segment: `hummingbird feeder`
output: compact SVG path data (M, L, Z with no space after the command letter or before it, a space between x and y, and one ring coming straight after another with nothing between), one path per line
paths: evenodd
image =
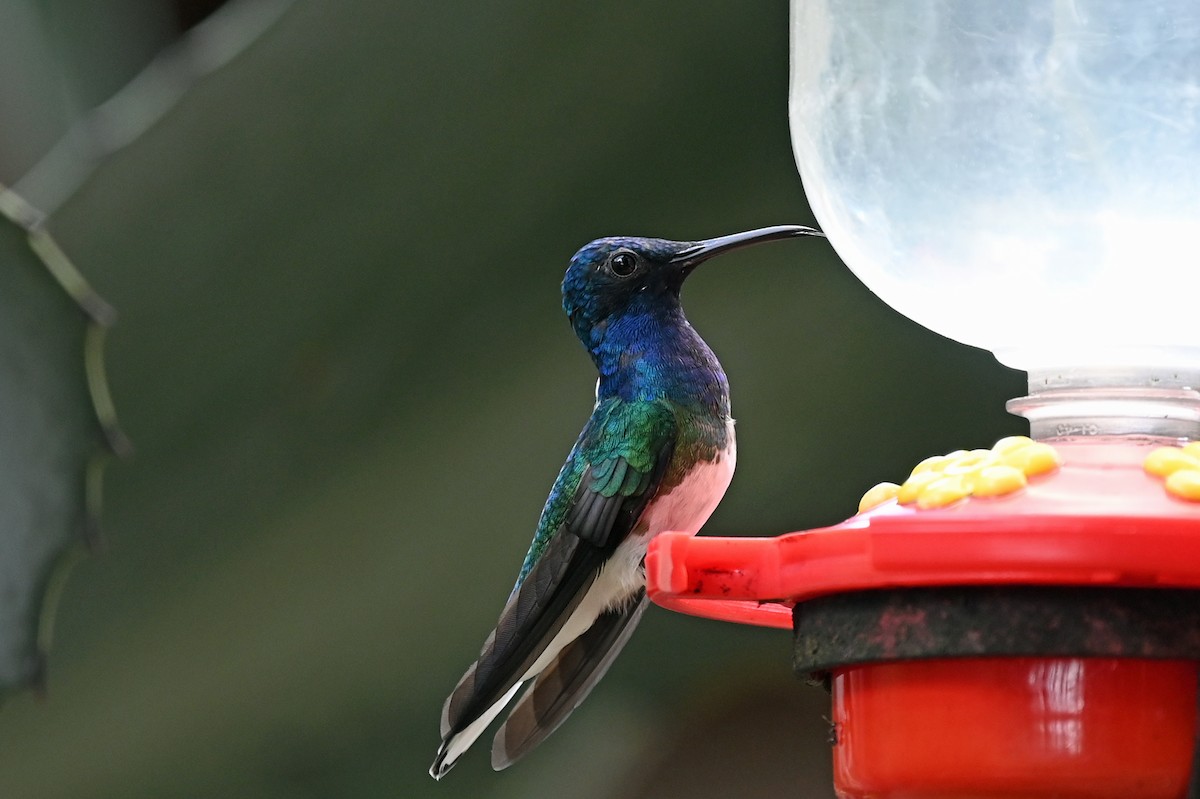
M1007 405L1030 422L1030 435L924 460L899 485L881 484L865 494L858 514L838 525L762 539L662 535L651 544L646 562L649 596L660 605L699 616L793 630L795 669L826 681L833 699L835 790L845 799L1031 797L1174 799L1197 795L1197 677L1200 660L1200 442L1200 339L1188 300L1200 296L1195 240L1200 229L1200 5L1188 0L904 0L792 0L791 121L795 154L812 208L838 254L865 284L899 311L936 332L993 352L1003 364L1028 372L1029 394Z

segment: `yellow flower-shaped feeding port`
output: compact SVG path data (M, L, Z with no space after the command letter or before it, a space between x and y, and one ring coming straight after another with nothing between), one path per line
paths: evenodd
M1025 436L1013 436L1000 439L991 449L961 450L925 459L916 466L903 484L880 483L864 494L859 506L860 514L894 498L902 505L914 504L920 509L941 508L968 497L997 497L1013 493L1025 487L1029 478L1055 471L1062 462L1057 452L1047 444L1036 442ZM1197 498L1200 498L1200 450L1195 457Z
M1167 446L1155 449L1145 459L1143 467L1148 474L1163 478L1167 492L1181 499L1192 501L1200 501L1200 442L1193 442L1180 447Z

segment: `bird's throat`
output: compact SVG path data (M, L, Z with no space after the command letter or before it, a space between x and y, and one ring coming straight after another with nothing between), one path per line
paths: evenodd
M680 308L650 313L630 314L611 321L599 342L590 349L600 375L598 398L618 397L626 401L648 401L664 399L679 405L725 418L729 415L728 384L724 372L712 351L686 320Z

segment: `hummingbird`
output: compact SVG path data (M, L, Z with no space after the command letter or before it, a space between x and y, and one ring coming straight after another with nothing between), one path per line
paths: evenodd
M751 244L794 237L824 235L814 228L786 224L694 242L637 237L607 237L590 242L573 255L562 284L563 310L599 372L594 409L554 482L515 585L480 654L445 701L441 719L441 742L429 774L440 780L527 683L527 688L493 737L492 767L505 769L548 737L592 691L626 643L648 605L643 562L649 541L663 530L696 534L720 502L734 474L736 449L727 378L715 355L685 318L680 299L682 284L698 265L717 255Z

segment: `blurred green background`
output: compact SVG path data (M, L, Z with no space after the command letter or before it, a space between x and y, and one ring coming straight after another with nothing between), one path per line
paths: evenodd
M825 694L790 674L790 636L652 611L600 689L544 747L506 773L490 772L486 737L440 785L428 778L442 700L476 652L508 592L550 483L591 406L594 372L559 310L559 281L570 254L589 238L616 233L700 238L763 225L812 222L791 155L786 110L786 2L678 4L352 0L234 0L180 41L181 30L209 9L165 0L8 0L0 5L0 182L59 188L50 227L78 266L122 315L107 348L111 389L137 455L108 470L104 553L76 569L61 603L46 702L23 694L0 710L0 797L625 797L830 796ZM690 318L724 361L739 422L739 473L705 533L767 535L838 522L875 481L902 478L919 458L1024 431L1002 402L1024 392L1023 376L892 313L844 268L824 241L793 241L745 251L702 270L684 292ZM178 102L151 80L122 107L87 116L164 50L193 59L176 70ZM86 119L95 152L46 162L47 152ZM167 113L125 145L123 121L152 113L156 101ZM241 49L238 17L275 20Z

